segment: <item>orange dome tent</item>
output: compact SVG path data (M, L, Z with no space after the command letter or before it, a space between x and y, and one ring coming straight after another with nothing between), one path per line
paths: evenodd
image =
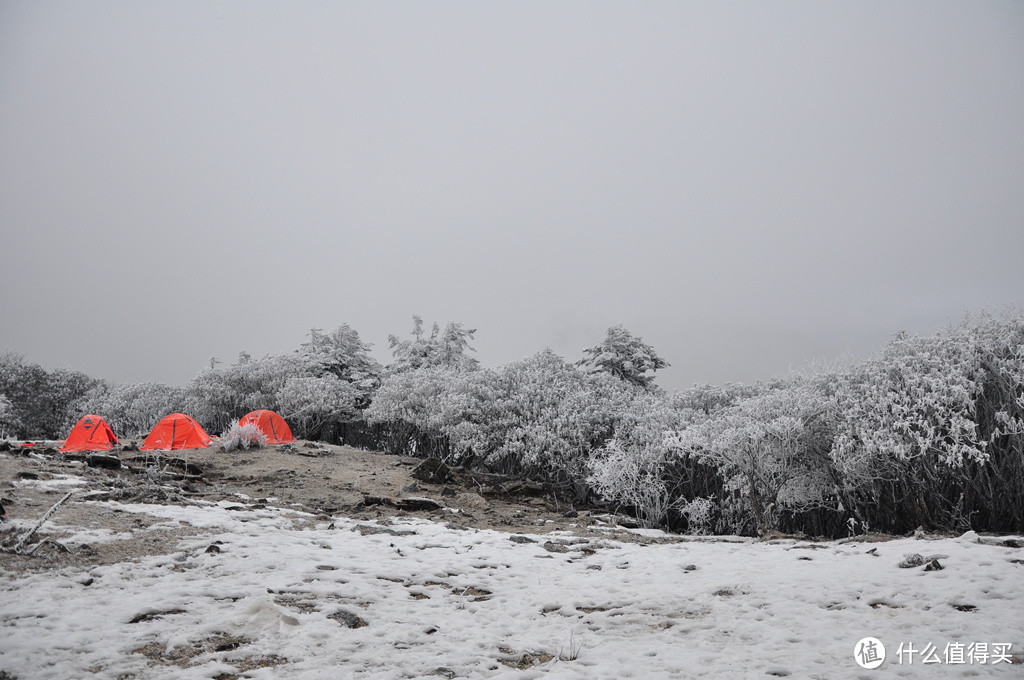
M82 451L103 451L110 450L118 441L108 423L100 416L90 414L81 418L71 431L60 450L61 452Z
M256 410L239 419L239 426L254 424L266 434L268 444L278 444L295 441L290 428L284 419L274 411L266 410Z
M153 429L139 449L144 450L167 450L201 448L208 448L212 442L211 438L197 422L191 417L181 413L173 413L163 418Z

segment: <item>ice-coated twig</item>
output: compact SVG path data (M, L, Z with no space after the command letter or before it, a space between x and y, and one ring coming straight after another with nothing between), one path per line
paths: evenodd
M74 492L70 490L48 510L39 520L34 527L23 536L9 551L14 553L21 554L21 549L28 541L42 526L49 518Z

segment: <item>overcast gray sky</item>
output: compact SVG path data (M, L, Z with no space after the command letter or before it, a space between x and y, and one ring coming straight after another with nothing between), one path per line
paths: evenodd
M476 349L485 366L521 359L547 347L572 360L620 321L673 364L657 381L670 389L701 382L753 382L817 359L867 354L898 330L929 332L969 312L1024 302L1024 3L1016 2L255 2L0 2L0 344L50 368L66 367L118 381L186 382L214 356L231 362L243 348L255 355L293 350L312 326L330 329L346 321L387 360L387 335L408 333L412 315L477 328Z

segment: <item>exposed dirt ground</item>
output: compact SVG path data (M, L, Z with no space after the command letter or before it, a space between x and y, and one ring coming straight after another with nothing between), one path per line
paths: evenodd
M412 476L422 460L298 440L294 444L228 452L213 448L156 453L125 449L97 456L57 452L58 442L41 442L27 450L16 446L0 454L0 500L11 521L0 526L0 546L9 550L68 490L73 493L20 549L21 554L36 547L32 556L0 551L0 570L16 571L51 568L54 562L79 567L120 562L145 555L172 552L179 538L203 534L198 528L148 530L160 521L143 514L125 512L103 501L179 504L231 501L242 507L261 504L310 512L309 522L323 522L339 516L386 521L389 517L415 515L458 526L495 529L525 534L561 530L608 535L609 527L630 523L627 518L573 507L536 487L473 476L457 471L445 483L431 483ZM95 541L66 540L84 530L97 537ZM651 540L617 530L619 540Z

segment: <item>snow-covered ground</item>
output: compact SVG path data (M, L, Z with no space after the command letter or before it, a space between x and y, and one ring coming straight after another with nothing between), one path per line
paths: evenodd
M814 544L787 540L771 543L737 539L642 544L566 534L533 535L533 543L509 533L455 528L409 517L386 525L342 519L313 526L310 516L270 507L238 509L224 503L209 506L121 505L123 512L156 515L167 530L189 524L201 530L171 554L95 568L0 576L0 669L16 678L325 678L721 678L1022 677L1024 641L1024 550L977 542L976 538ZM858 640L870 636L883 642L888 657L878 670L862 669L853 656ZM897 567L907 553L938 557L942 570ZM924 663L927 654L907 653L907 644L920 651L934 645L939 663ZM91 532L79 541L119 540L120 535ZM1001 660L1004 644L1019 661L1012 665Z

